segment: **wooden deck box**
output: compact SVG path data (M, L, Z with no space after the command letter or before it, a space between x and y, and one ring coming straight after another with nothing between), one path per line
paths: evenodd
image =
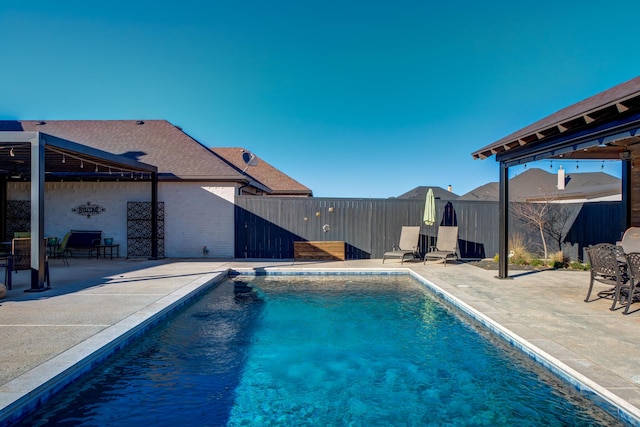
M296 241L294 244L294 260L345 260L345 241Z

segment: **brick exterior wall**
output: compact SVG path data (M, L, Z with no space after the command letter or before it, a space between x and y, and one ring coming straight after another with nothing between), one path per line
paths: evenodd
M170 257L178 257L195 258L204 256L210 258L234 258L234 199L235 187L232 183L227 186L215 185L204 183L172 182L159 185L159 200L165 201L165 247L166 255ZM203 246L208 247L209 255L203 255Z
M165 257L202 258L234 258L234 209L233 202L236 189L233 183L226 185L206 183L182 182L158 183L158 200L165 203ZM45 236L56 236L62 238L70 229L83 230L101 230L103 237L112 237L115 243L120 244L120 256L127 256L127 201L151 201L151 188L148 182L85 182L65 182L45 183ZM30 200L30 183L8 183L8 200ZM72 208L88 203L106 208L103 213L88 218L72 211ZM204 256L202 248L206 245L210 253Z

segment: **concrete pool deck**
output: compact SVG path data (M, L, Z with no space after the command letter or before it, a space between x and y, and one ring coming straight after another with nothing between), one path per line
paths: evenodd
M369 260L324 262L279 260L182 260L172 259L155 261L70 259L71 267L64 267L59 260L51 260L52 290L36 293L25 293L30 276L28 270L14 273L14 287L0 303L0 424L5 424L34 402L54 384L91 366L90 359L114 351L113 339L131 334L180 302L183 298L224 277L229 269L241 271L334 270L364 271L409 269L509 332L521 338L607 395L629 415L640 417L640 303L632 307L633 313L626 316L609 310L610 300L600 300L584 303L590 273L582 271L511 271L509 280L496 279L496 271L486 270L464 263L430 263Z

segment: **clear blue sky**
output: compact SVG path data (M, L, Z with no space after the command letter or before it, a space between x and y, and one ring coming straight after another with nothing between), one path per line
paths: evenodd
M640 74L640 57L637 53L640 1L611 1L597 8L582 1L460 1L456 2L349 0L313 2L288 0L236 1L43 1L4 1L0 7L0 38L2 45L0 119L167 119L207 146L238 146L246 148L305 185L320 197L395 197L419 185L448 187L460 195L486 182L499 180L496 160L472 160L471 152L562 108ZM580 162L580 171L600 170L601 163ZM617 164L607 164L606 170L616 174ZM575 164L564 164L566 170L575 170Z

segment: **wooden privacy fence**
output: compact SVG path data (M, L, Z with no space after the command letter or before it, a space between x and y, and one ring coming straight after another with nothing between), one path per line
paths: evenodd
M426 226L423 221L424 200L319 198L235 196L235 258L257 258L294 259L294 241L345 241L346 259L382 258L383 254L398 243L402 225L421 225L420 250L424 255L429 246L434 244L438 227L444 221L451 222L443 225L459 225L460 257L465 258L481 258L492 257L498 253L499 210L497 202L467 201L450 201L436 200L437 220L433 226ZM570 204L567 208L572 212L564 225L562 246L573 259L582 259L582 247L601 242L616 242L624 230L624 221L621 202L601 202L585 204ZM512 214L510 218L510 233L520 233L532 241L539 241L539 235Z

